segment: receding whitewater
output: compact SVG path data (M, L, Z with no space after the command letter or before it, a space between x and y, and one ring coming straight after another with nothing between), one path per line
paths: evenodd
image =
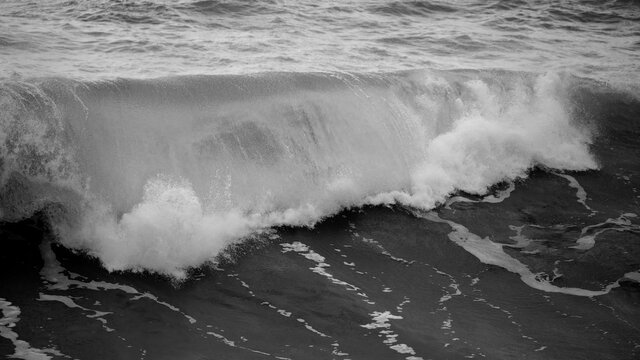
M640 223L638 219L640 134L639 60L640 8L633 2L461 2L391 1L302 2L237 1L45 1L38 3L6 1L0 4L0 297L0 356L25 359L211 359L459 359L463 358L630 359L640 357Z

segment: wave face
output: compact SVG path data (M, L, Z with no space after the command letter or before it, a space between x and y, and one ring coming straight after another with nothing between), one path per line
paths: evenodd
M184 279L186 269L211 261L230 244L278 226L309 226L343 209L370 204L402 204L430 210L456 191L484 194L494 183L524 177L533 166L569 170L595 169L598 165L589 151L593 127L575 116L578 111L573 99L578 80L567 75L494 72L413 72L374 75L273 73L250 76L201 76L95 82L49 79L2 83L0 93L1 216L4 221L15 221L41 211L47 212L59 240L66 246L83 250L100 259L108 270L146 270Z

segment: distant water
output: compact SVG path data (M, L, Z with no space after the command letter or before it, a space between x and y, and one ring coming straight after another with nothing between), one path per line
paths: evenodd
M0 282L0 354L25 359L200 359L204 358L387 359L531 358L536 359L633 359L640 356L640 85L640 6L634 1L499 2L351 1L333 2L237 1L5 1L0 4Z
M0 5L0 54L3 59L0 69L3 76L58 76L88 79L158 77L171 75L242 74L261 72L384 72L420 69L495 69L530 72L566 71L578 76L637 85L640 75L640 8L636 1L563 1L554 5L544 1L323 1L97 1L48 1L39 2L3 1Z

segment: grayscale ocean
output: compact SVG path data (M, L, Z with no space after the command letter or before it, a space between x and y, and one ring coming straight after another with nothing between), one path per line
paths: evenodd
M331 1L3 0L0 6L0 357L23 359L304 359L640 359L640 3L636 1L416 1L360 0Z

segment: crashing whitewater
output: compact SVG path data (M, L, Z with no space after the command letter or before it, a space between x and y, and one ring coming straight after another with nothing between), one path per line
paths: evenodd
M250 76L211 76L93 82L47 79L2 83L0 90L0 171L0 213L3 220L15 221L40 212L46 214L60 243L98 257L108 270L152 271L183 280L188 269L213 260L229 245L279 226L309 226L344 209L366 205L399 204L422 210L432 209L457 192L485 195L493 185L522 178L534 167L570 171L595 169L599 166L588 149L596 128L586 119L576 116L580 106L572 98L581 80L566 74L533 74L494 72L415 72L370 75L273 73Z

